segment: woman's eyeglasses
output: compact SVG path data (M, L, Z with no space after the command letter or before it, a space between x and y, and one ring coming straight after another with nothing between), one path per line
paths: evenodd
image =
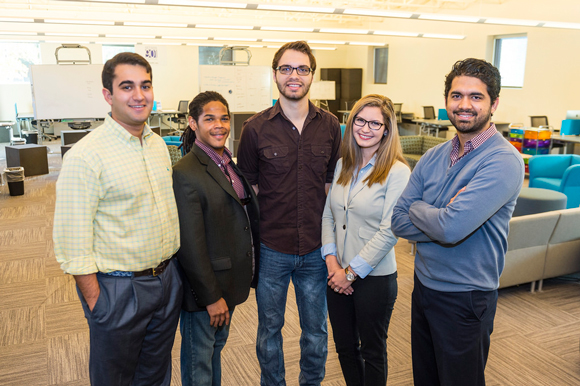
M364 127L366 123L367 125L368 123L369 129L376 131L380 130L384 124L376 121L368 121L364 119L359 117L355 117L353 122L354 124L355 125L359 127Z

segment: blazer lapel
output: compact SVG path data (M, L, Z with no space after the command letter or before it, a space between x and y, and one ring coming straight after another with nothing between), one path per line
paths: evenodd
M192 149L202 164L205 164L207 173L217 182L224 191L230 195L241 205L241 202L238 196L233 187L224 174L220 168L203 150L196 146Z

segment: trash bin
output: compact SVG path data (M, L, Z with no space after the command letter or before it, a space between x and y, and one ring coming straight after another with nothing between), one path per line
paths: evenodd
M25 139L27 144L38 144L38 132L32 131L22 131L22 133Z
M11 167L9 168L5 168L4 171L5 177L9 188L9 192L11 196L16 196L24 194L24 167Z

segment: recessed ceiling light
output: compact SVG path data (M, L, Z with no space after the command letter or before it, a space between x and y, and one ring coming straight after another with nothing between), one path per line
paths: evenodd
M31 23L34 22L34 19L24 18L0 18L0 22L27 22Z
M479 17L470 16L456 15L434 14L421 14L418 18L424 20L444 21L467 22L477 23L480 19Z
M309 28L291 27L273 27L263 26L259 29L263 30L272 31L277 31L298 32L313 32L314 30L313 28Z
M448 39L461 40L465 38L465 36L460 35L456 35L438 34L423 34L422 37L427 38L433 38Z
M162 36L162 39L171 39L190 40L206 40L209 38L207 37L202 37L184 36Z
M187 24L173 23L165 23L145 22L124 22L125 27L126 26L142 26L163 27L179 27L183 28L188 26Z
M221 2L205 1L183 0L159 0L157 4L166 5L176 5L191 6L200 7L223 8L235 8L239 9L246 8L248 4L240 3Z
M8 32L4 31L0 31L0 35L17 35L34 36L38 34L35 32L11 32L13 31Z
M389 17L400 18L409 18L414 14L410 12L383 11L382 10L362 9L344 9L343 14L357 15L366 16Z
M198 28L219 29L225 29L246 30L251 30L255 27L251 26L240 26L224 24L220 25L219 25L218 25L196 24L195 27Z
M263 4L258 4L257 9L262 10L288 11L293 12L302 12L325 13L333 13L336 8L324 7L313 7L297 6L285 5Z
M552 28L557 28L576 29L580 29L580 24L578 23L555 22L547 22L542 26Z
M412 37L416 37L420 34L416 33L405 32L395 31L374 31L373 35L389 36L393 36Z
M530 20L514 19L507 19L491 18L487 18L485 21L486 24L494 24L507 25L528 26L536 26L541 22L537 21Z
M350 44L348 45L356 45L373 46L383 46L387 43L375 42L364 42L352 41L348 43Z
M368 34L369 30L349 29L341 29L325 28L321 28L320 31L322 33L334 33L355 34Z
M223 41L225 40L230 41L250 41L255 42L259 39L255 38L249 38L231 37L214 37L214 40Z
M140 38L147 39L155 39L155 36L151 35L114 35L106 34L105 36L108 38L132 38L136 39Z
M95 34L69 33L45 33L45 36L62 36L73 37L77 36L82 37L98 37L99 35L100 34Z

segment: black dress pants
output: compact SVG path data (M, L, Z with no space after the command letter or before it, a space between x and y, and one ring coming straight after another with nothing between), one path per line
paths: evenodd
M497 290L489 291L443 292L430 289L424 286L415 275L412 299L412 320L411 331L414 386L485 386L484 372L490 345L490 336L492 332L497 303Z
M363 279L356 280L352 285L354 291L352 295L337 294L328 286L327 291L327 301L330 320L332 326L335 345L345 380L348 386L382 386L386 385L388 371L387 350L387 331L397 295L397 272L390 275L382 276L368 276Z

